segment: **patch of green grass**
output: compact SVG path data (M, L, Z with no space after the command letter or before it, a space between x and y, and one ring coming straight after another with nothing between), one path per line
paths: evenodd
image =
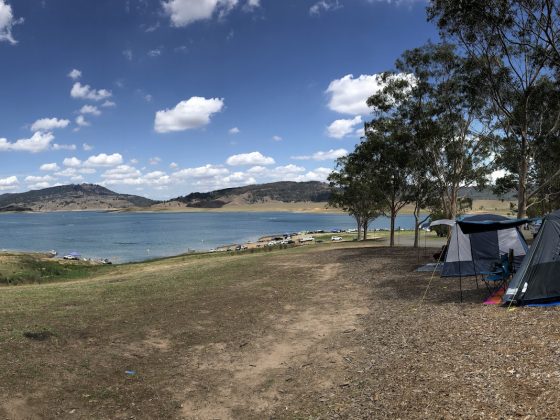
M5 285L40 284L47 283L55 281L70 280L87 277L112 269L112 267L79 263L64 263L54 260L45 260L31 254L23 254L19 255L14 255L4 256L0 262L0 286Z

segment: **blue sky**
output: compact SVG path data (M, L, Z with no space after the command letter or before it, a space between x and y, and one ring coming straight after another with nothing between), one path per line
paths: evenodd
M342 0L42 0L0 0L0 192L18 192L60 184L90 182L102 184L113 190L163 199L191 192L280 180L325 180L334 163L335 158L353 149L370 112L363 101L376 89L375 74L390 69L401 52L438 38L436 28L426 22L424 1Z

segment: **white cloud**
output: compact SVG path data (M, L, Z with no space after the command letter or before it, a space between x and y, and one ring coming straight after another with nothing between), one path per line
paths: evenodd
M28 188L31 190L34 190L48 188L52 186L54 186L49 182L45 181L41 181L36 183L28 184Z
M48 131L59 128L64 128L68 126L70 121L66 119L50 118L43 118L35 121L31 126L31 130L35 132L36 131Z
M108 100L107 100L100 106L107 108L111 107L115 107L116 105L116 103L112 101Z
M211 19L216 13L220 17L227 15L232 9L238 5L239 0L165 0L162 4L165 13L170 19L173 26L178 27L186 26L197 21ZM254 4L259 2L252 1L248 3Z
M179 178L208 178L229 175L229 170L221 166L207 164L207 165L199 167L193 168L186 168L174 173L173 172L173 176Z
M313 15L317 16L324 12L334 11L343 7L338 0L320 0L310 7L309 12L312 16Z
M47 163L42 165L41 164L40 169L42 171L57 171L61 168L55 163Z
M75 82L71 90L71 97L78 99L84 99L96 101L100 101L111 97L112 95L111 91L104 89L97 90L92 88L88 85L83 85L79 82Z
M13 37L12 32L12 28L14 24L20 23L24 20L20 19L15 19L13 13L11 6L4 1L6 0L0 0L0 42L6 41L12 44L16 44L17 42Z
M249 168L246 172L248 173L258 175L265 173L268 171L268 168L261 166L258 166L260 165Z
M172 161L169 165L170 168L172 169L176 169L180 166L177 163L173 162Z
M319 151L311 155L295 156L290 157L295 160L314 160L318 161L333 160L348 154L348 151L342 148L340 149L331 149L325 152L323 151Z
M327 135L332 138L340 139L345 137L351 134L356 134L356 126L362 123L362 119L359 115L352 119L343 119L335 120L327 129Z
M121 154L117 153L112 154L108 155L104 153L100 153L102 154L90 156L84 163L84 166L92 167L105 166L114 166L122 164L123 158Z
M149 159L148 162L151 165L156 165L160 163L161 162L161 158L156 156Z
M148 51L147 55L150 57L154 58L160 56L162 54L162 50L160 48L156 48L149 51Z
M89 151L93 150L94 147L93 146L86 143L84 143L83 142L82 147L84 151Z
M80 127L83 127L90 126L90 124L85 118L83 115L78 115L75 120L76 124Z
M327 168L323 167L319 167L303 175L300 175L293 180L299 182L314 181L318 181L325 182L332 171L332 169Z
M67 167L75 168L80 166L82 162L81 160L75 157L70 157L72 158L65 158L63 161L63 165Z
M92 115L97 116L101 115L101 111L95 106L91 105L85 105L78 111L82 114L88 114Z
M15 176L11 176L9 177L0 179L0 190L12 190L18 188L19 184L18 178Z
M275 135L272 138L272 140L277 141L281 141L284 139L281 136Z
M58 144L54 143L52 147L52 150L68 150L73 151L77 149L77 146L73 144Z
M378 78L379 75L361 75L355 79L351 73L339 79L334 79L327 88L326 93L331 96L329 102L328 107L332 110L341 114L358 115L366 115L370 112L370 108L366 104L367 99L382 88L383 84ZM413 81L414 75L398 74L394 78L404 78Z
M156 112L154 130L160 133L165 133L175 131L182 131L201 127L209 124L211 116L215 113L220 112L224 105L224 100L217 98L208 99L201 97L191 97L190 99L179 102L173 109L168 109Z
M230 134L233 135L238 134L240 133L240 129L238 127L234 127L228 130L229 135Z
M80 70L74 69L68 73L68 77L74 80L78 80L82 76L82 72Z
M226 162L230 166L255 165L270 165L275 163L275 160L271 157L267 157L263 155L260 152L256 151L250 153L234 155L229 157Z
M24 139L20 139L12 143L4 138L0 138L0 152L5 151L19 151L35 153L41 152L49 149L50 143L54 140L54 136L49 132L42 132L40 131L33 134L31 138Z

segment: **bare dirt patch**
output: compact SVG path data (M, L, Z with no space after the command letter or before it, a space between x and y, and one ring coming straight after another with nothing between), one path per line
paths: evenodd
M556 418L560 416L560 368L560 310L522 307L513 311L481 304L488 292L471 280L464 280L464 304L459 303L458 280L434 278L423 302L421 298L430 280L430 273L416 273L414 269L434 252L347 244L238 256L215 256L197 259L182 258L116 268L114 275L119 281L111 284L109 274L87 281L0 290L0 418L144 419L161 418L213 419L310 418ZM24 338L24 331L48 331L53 333L46 341Z

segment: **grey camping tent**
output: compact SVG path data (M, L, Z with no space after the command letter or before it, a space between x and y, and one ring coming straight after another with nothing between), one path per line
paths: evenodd
M521 267L512 280L503 298L504 303L514 302L519 305L549 302L560 300L560 209L546 216L531 248Z
M510 249L515 253L514 267L519 267L528 250L524 237L515 225L517 222L503 216L488 214L468 216L460 220L453 226L447 247L447 252L442 271L442 277L462 277L473 276L492 271L496 262L500 261L501 255L508 254Z

